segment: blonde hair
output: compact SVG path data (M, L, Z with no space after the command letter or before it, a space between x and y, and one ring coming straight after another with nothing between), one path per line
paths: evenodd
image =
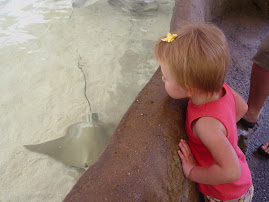
M181 27L171 34L178 34L177 38L171 43L160 41L156 44L154 53L157 60L162 63L166 64L172 76L182 88L190 90L198 90L209 93L219 92L222 88L227 72L230 60L228 44L224 34L217 26L210 24L188 24Z

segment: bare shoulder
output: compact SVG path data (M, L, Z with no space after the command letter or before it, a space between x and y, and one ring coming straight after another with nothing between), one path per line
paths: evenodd
M218 134L227 136L227 132L225 127L222 122L215 118L211 117L202 117L198 119L192 124L192 128L194 135L201 139L203 139L204 135L205 136L211 135L210 136Z
M240 94L229 86L236 100L237 99L241 97Z

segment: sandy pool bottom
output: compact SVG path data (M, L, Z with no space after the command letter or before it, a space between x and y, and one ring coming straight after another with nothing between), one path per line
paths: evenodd
M29 4L22 8L16 17L5 15L2 6L1 17L13 26L4 27L8 34L0 34L1 45L0 94L1 113L0 122L1 133L0 148L0 201L62 201L84 171L67 166L47 156L31 152L24 148L23 144L36 144L57 138L65 135L68 126L83 121L85 115L89 110L84 95L84 79L78 64L82 67L85 73L87 82L87 95L91 103L93 111L98 113L101 120L107 123L116 125L119 121L139 91L146 83L158 66L153 57L153 47L157 39L168 31L174 2L167 1L159 5L158 10L145 13L140 15L116 9L108 5L107 1L101 0L90 6L85 8L74 9L72 14L72 9L69 1L52 1L48 0L34 6ZM42 22L31 22L38 18L30 18L30 22L22 26L21 21L26 18L29 13L42 16ZM23 34L28 36L27 40L19 40ZM53 10L53 5L57 3L57 7Z

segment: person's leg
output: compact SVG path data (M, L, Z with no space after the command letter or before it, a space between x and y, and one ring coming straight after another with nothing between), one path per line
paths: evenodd
M253 63L251 75L250 89L249 93L248 104L248 110L244 116L243 117L245 120L252 123L257 121L260 111L266 100L269 95L269 71L266 70L258 66L257 64Z
M269 71L266 70L257 65L258 64L253 63L251 75L250 88L248 102L248 110L244 116L243 115L243 119L250 123L254 123L258 120L259 114L266 100L269 95ZM268 141L261 147L260 147L265 153L269 154L269 141ZM259 152L262 153L264 152Z
M252 59L253 63L252 70L251 74L250 87L248 102L248 110L241 120L238 122L248 128L252 128L256 125L255 124L258 119L260 112L266 100L269 95L269 34L267 34L267 35L262 42L258 50ZM269 140L262 147L258 148L267 155L269 149L267 144L269 144Z

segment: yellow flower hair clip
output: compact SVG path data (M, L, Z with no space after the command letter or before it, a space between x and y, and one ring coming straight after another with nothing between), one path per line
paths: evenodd
M178 35L177 34L173 34L167 33L166 37L161 39L162 41L170 43L171 42L175 40L175 37L176 39Z

